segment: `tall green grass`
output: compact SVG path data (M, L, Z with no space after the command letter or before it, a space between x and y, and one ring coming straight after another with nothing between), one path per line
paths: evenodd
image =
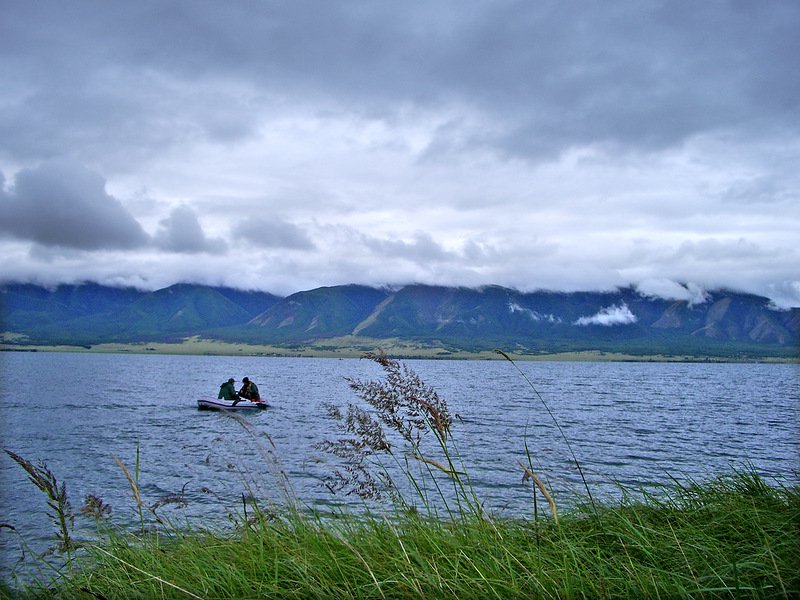
M249 598L272 597L313 598L659 598L796 598L800 592L797 527L800 519L800 496L797 489L769 486L753 472L741 472L702 484L680 487L668 498L647 497L615 506L599 506L595 518L565 513L559 522L501 519L489 522L475 515L457 522L427 518L415 512L383 514L344 514L334 519L290 511L276 519L260 518L235 532L173 531L149 535L115 532L91 547L69 574L48 589L28 589L22 596L30 598Z
M99 538L70 555L66 569L49 579L35 582L20 590L0 589L4 596L26 598L793 598L800 597L800 489L765 480L749 467L704 482L678 483L659 495L621 490L619 501L598 503L586 495L591 511L567 510L556 517L554 501L529 464L521 467L538 492L547 499L551 512L535 511L533 518L500 518L485 511L457 454L447 405L413 373L385 356L374 355L387 377L384 381L351 381L351 387L368 408L329 409L339 424L340 437L321 445L342 461L328 483L335 490L374 498L383 493L388 502L382 510L343 511L328 515L303 509L289 493L283 505L245 505L231 530L205 530L194 526L174 527L162 519L147 528L134 476L128 476L142 526L132 532L104 525L102 503L95 503ZM405 488L390 480L400 472L412 482ZM443 513L431 508L440 500L447 507Z

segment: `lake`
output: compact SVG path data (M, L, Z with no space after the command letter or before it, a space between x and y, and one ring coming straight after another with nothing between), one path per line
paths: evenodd
M325 510L354 498L331 495L323 480L334 468L333 460L315 445L338 434L326 412L326 402L344 407L357 399L345 378L379 379L383 372L373 361L354 359L181 356L118 354L3 352L0 407L2 446L35 463L43 460L67 490L76 514L87 494L99 496L112 507L112 521L130 526L138 519L129 483L114 456L138 477L142 501L147 507L163 502L157 513L173 522L224 526L232 512L242 512L242 499L253 495L263 503L284 501L287 494L295 495L301 505ZM532 515L531 483L523 483L521 465L529 454L536 472L546 481L562 510L585 497L585 488L566 443L541 401L545 402L571 445L594 497L605 500L621 497L620 484L631 490L706 478L750 466L765 476L797 482L800 450L798 411L800 366L794 364L518 362L535 391L508 361L402 361L436 389L454 414L453 437L479 498L490 512L511 517ZM13 526L0 529L0 574L5 578L20 560L23 548L39 552L53 543L55 529L47 515L45 498L27 479L25 472L4 453L0 453L0 523ZM232 376L239 382L246 375L255 381L272 408L245 417L245 424L219 413L197 411L196 399L216 396L220 384ZM79 535L88 535L92 524L78 514L75 525Z

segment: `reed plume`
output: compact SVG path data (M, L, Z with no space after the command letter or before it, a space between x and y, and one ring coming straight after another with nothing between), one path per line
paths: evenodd
M130 472L123 462L117 457L117 456L112 455L113 459L122 471L128 482L134 497L136 504L141 528L144 532L145 527L143 510L142 509L143 505L138 486L137 479ZM139 450L137 445L137 466L138 462Z
M386 492L397 498L397 489L386 470L382 468L374 473L372 457L381 454L390 456L397 460L388 433L393 432L411 448L411 456L454 477L459 475L452 466L448 467L424 456L421 450L422 438L429 433L433 433L442 449L446 451L446 442L452 421L446 402L412 370L387 356L383 351L366 353L364 358L374 361L383 368L385 380L369 381L347 378L350 388L369 406L369 410L351 402L345 411L334 405L326 405L327 414L337 422L337 427L346 436L333 440L326 440L314 446L342 460L344 465L325 478L325 483L331 491L378 499Z
M540 491L545 498L549 505L555 522L558 523L558 514L555 502L551 495L542 481L531 468L521 463L519 463L523 470L523 477L522 479L523 483L529 480L531 480Z
M422 435L432 430L444 441L453 421L446 402L411 369L390 358L382 351L366 353L365 358L372 360L383 368L386 381L365 381L347 378L350 388L376 410L377 417L388 427L396 431L407 441L418 446Z
M440 463L432 459L417 455L412 455L413 458L419 461L430 465L436 468L442 472L448 475L453 476L459 474L463 475L465 473L460 473L450 468L446 467Z
M536 395L555 425L566 445L578 470L594 513L597 514L596 506L581 465L576 456L569 441L560 424L541 395L526 374L521 370L517 364L507 353L497 348L495 352L500 355L513 365Z
M48 497L47 505L53 511L48 514L54 521L58 529L57 537L60 549L69 553L75 546L70 534L71 529L74 525L74 514L67 495L66 483L59 484L58 480L43 461L36 465L7 449L3 449L11 458L24 469L32 483Z
M98 521L111 515L112 509L110 505L104 502L102 498L93 494L87 494L84 499L84 503L80 510L80 514L94 518L97 522Z
M123 462L116 456L112 455L114 460L122 471L128 482L134 497L138 510L141 511L143 505L140 494L137 482Z

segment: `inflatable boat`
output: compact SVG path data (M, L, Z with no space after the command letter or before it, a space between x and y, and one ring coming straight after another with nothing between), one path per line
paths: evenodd
M224 411L241 411L264 410L270 405L262 400L259 401L241 400L236 404L232 401L217 399L198 399L197 404L199 410Z

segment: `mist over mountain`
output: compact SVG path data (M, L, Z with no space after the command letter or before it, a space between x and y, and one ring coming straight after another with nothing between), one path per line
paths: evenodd
M191 284L178 284L151 292L93 284L63 285L50 289L33 285L9 283L0 287L0 325L6 349L21 345L91 345L106 342L177 342L192 336L231 342L297 347L327 340L334 346L340 338L357 338L369 347L369 341L398 340L419 345L469 351L503 348L530 353L595 350L626 353L725 356L797 356L800 343L800 308L777 310L766 297L720 290L709 291L680 300L659 298L631 288L607 292L525 292L498 286L475 288L410 285L395 289L350 285L317 288L281 297L267 293Z

